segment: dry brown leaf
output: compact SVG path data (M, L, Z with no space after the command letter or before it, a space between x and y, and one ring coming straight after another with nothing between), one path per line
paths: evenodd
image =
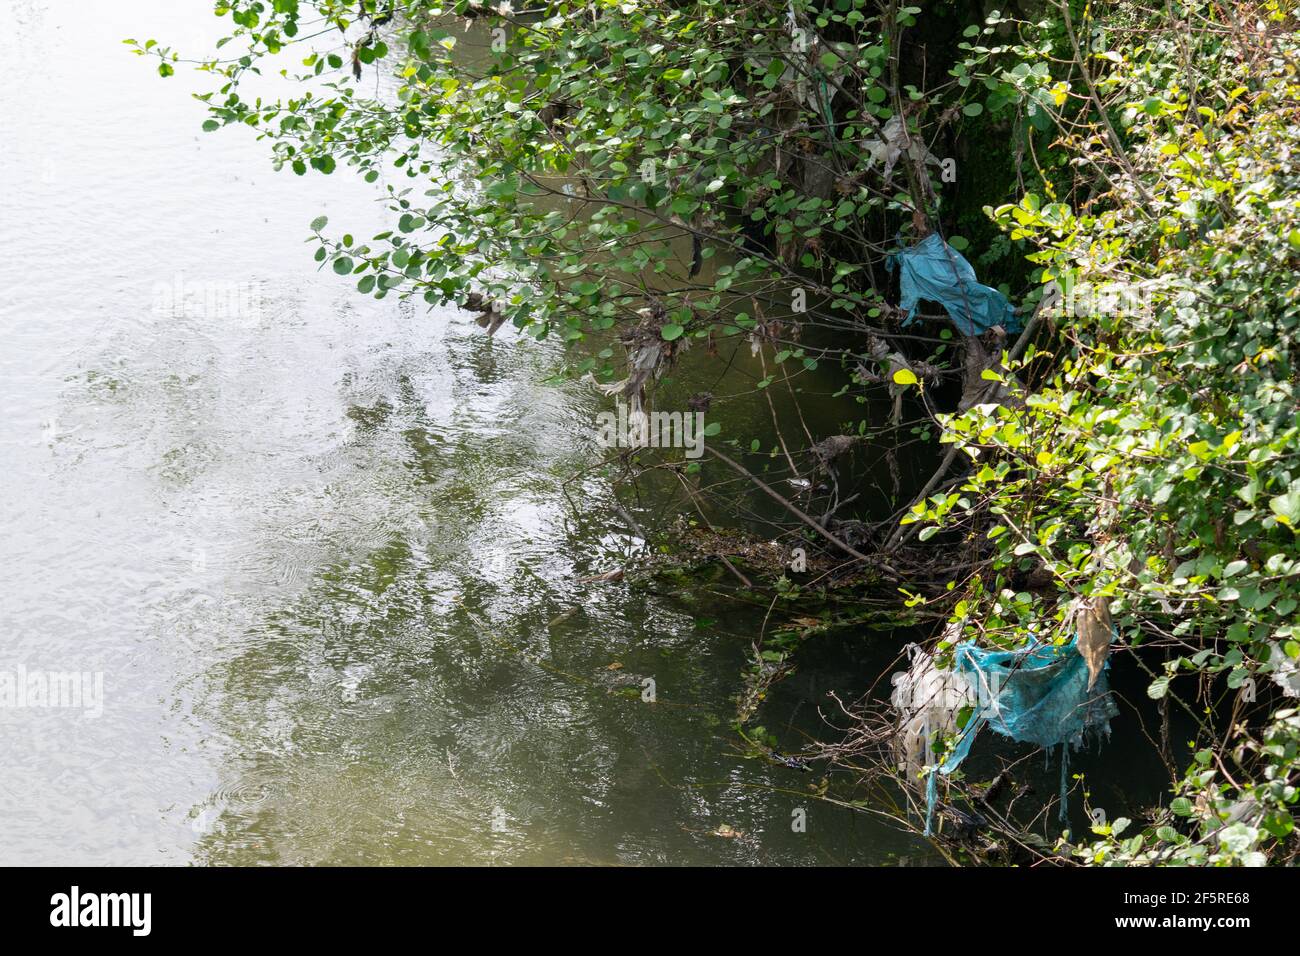
M1112 625L1109 607L1109 599L1105 597L1080 599L1076 615L1077 646L1086 663L1089 674L1088 690L1092 690L1109 654L1112 635Z

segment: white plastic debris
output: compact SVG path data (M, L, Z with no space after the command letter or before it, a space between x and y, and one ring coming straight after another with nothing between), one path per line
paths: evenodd
M941 670L936 666L932 655L917 644L910 644L905 648L910 664L908 670L895 673L891 679L892 686L891 703L899 715L895 739L900 765L913 777L924 767L934 762L932 743L935 734L950 734L955 732L958 713L964 706L976 704L975 694L966 679L956 672Z

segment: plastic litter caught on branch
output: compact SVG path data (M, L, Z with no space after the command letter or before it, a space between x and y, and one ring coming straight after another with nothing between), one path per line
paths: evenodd
M967 640L955 646L952 670L937 670L929 653L913 653L910 670L895 675L891 701L901 714L898 733L906 764L915 768L923 752L928 759L930 746L921 739L935 733L957 733L956 743L943 762L929 768L927 783L926 835L931 834L939 777L951 774L964 761L984 725L1013 740L1048 748L1061 746L1061 820L1065 821L1069 750L1083 746L1086 739L1109 735L1109 722L1119 712L1110 694L1105 671L1108 661L1094 674L1079 649L1077 637L1063 645L1042 644L1011 651L982 648ZM969 706L972 710L961 729L956 727L958 711Z
M975 702L972 690L964 676L953 671L939 669L930 654L917 644L906 646L910 667L892 675L891 703L901 716L894 738L900 764L912 779L935 760L932 748L935 735L945 736L956 732L957 715L962 708Z
M902 326L913 324L916 304L922 299L939 303L948 313L958 331L965 336L977 336L997 325L1014 334L1022 331L1022 324L1014 308L1000 291L978 283L973 266L936 233L932 233L918 243L896 250L886 259L886 267L891 273L896 266L900 271L901 298L900 306L907 315Z

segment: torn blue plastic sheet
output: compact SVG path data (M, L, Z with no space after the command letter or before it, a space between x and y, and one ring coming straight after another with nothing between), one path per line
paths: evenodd
M896 265L900 269L901 307L907 314L902 326L911 325L918 300L938 302L948 313L958 331L965 336L978 335L999 324L1009 333L1021 332L1022 323L1008 299L997 290L979 283L971 264L936 233L932 233L917 244L897 250L887 258L886 267L891 273Z
M1109 735L1109 722L1117 713L1104 669L1090 691L1087 664L1077 649L1077 638L1064 645L1041 644L1011 652L978 647L965 641L955 647L953 669L966 678L978 703L946 760L928 773L926 835L930 834L937 797L938 776L951 774L966 758L981 728L987 725L1002 736L1048 748L1061 746L1061 796L1060 819L1065 822L1069 748L1081 748L1087 736Z

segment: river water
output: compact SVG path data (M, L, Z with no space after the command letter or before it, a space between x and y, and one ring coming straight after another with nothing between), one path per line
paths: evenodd
M377 189L341 171L329 177L272 171L267 148L242 131L201 133L202 110L187 94L203 84L183 68L167 81L119 42L126 36L203 44L220 29L206 0L6 0L0 93L0 370L0 582L0 672L103 675L100 707L8 706L0 710L0 863L863 863L921 860L923 845L861 814L811 799L808 775L745 756L729 725L760 609L685 601L666 591L581 580L613 567L627 541L605 478L581 474L599 455L588 438L601 398L586 385L550 383L561 359L557 347L503 334L491 342L461 312L364 297L312 260L308 223L322 213L360 233L388 222ZM857 696L893 654L862 643L809 645L797 674L776 687L761 717L787 750L825 734L825 691ZM641 699L646 677L655 680L656 702Z

